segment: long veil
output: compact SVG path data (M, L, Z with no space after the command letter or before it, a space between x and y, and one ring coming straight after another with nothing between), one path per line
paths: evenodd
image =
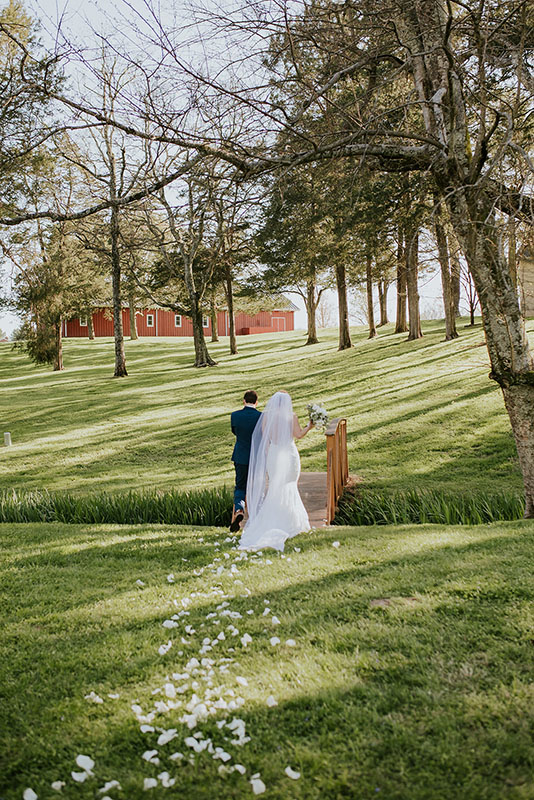
M247 501L248 519L247 526L252 523L260 510L268 488L268 461L271 448L288 448L293 440L293 409L290 395L285 392L278 391L269 399L252 435L248 478L247 485Z

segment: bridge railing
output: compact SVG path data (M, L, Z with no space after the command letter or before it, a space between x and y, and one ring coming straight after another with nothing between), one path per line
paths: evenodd
M327 447L327 524L331 523L335 515L338 501L348 481L349 475L346 430L346 419L341 418L331 420L325 432Z

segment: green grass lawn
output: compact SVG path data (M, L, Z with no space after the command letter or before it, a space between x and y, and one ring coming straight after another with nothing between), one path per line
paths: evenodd
M41 798L187 798L193 800L252 798L251 776L259 772L269 799L333 800L337 798L424 800L534 798L534 522L521 521L474 527L339 528L301 536L289 543L284 557L270 553L241 560L221 530L160 526L3 525L0 529L2 630L0 652L0 797L19 800L28 786ZM195 692L199 702L234 701L236 710L222 708L190 730L181 719ZM229 762L214 759L208 748L197 754L185 740L197 732L231 756ZM94 760L94 776L79 784L70 777L80 753ZM241 745L226 724L237 718L244 721L250 741ZM219 766L243 765L247 773L220 774ZM202 654L203 641L213 642L222 630L226 638ZM157 738L165 731L177 731L171 742L157 745ZM141 757L149 750L157 750L158 766ZM177 783L169 790L157 776L165 773ZM287 766L302 774L297 781L285 776ZM143 790L145 778L157 779L157 788ZM60 796L50 785L59 780L66 782ZM100 705L84 697L93 692L104 700ZM193 658L210 658L195 672ZM171 640L172 647L162 656L157 648ZM176 708L169 708L169 697L177 688ZM113 779L122 785L99 793ZM162 627L175 614L177 628ZM141 723L155 728L142 733Z
M465 490L521 489L521 480L513 441L499 388L488 379L489 363L480 325L471 330L460 325L461 337L453 342L445 342L442 322L427 322L422 340L407 343L405 335L394 335L392 326L381 329L379 338L369 342L363 328L353 330L354 348L338 353L336 331L321 332L321 344L305 347L303 332L239 338L239 355L229 356L226 339L210 348L220 366L202 371L191 367L192 345L190 340L170 339L126 341L128 378L113 380L113 341L66 340L64 373L31 365L25 356L0 343L0 415L3 430L12 432L14 447L1 450L0 488L71 490L78 493L150 488L187 489L232 483L230 412L240 406L244 389L256 387L263 402L279 387L291 392L296 410L304 420L306 402L322 399L333 416L347 416L350 469L370 487L391 489L422 488ZM325 437L314 431L299 444L303 470L325 470Z

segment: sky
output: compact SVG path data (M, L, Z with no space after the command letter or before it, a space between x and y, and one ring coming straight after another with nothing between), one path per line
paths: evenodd
M97 30L109 23L110 15L119 10L124 14L125 6L120 0L101 2L101 0L27 0L27 5L31 13L42 21L45 42L48 35L53 38L58 20L63 20L64 29L73 31L76 37L83 39L91 25ZM423 277L420 282L421 307L424 315L426 310L434 309L441 298L441 287L439 277L437 273L430 277ZM0 311L0 329L9 335L21 323L14 314ZM306 316L302 299L298 295L290 294L291 299L300 309L295 315L296 328L306 328ZM326 295L327 301L335 315L337 312L337 301L335 293L330 291ZM389 293L389 313L392 318L395 312L395 293L393 289ZM140 9L143 5L143 0L131 0L130 7Z

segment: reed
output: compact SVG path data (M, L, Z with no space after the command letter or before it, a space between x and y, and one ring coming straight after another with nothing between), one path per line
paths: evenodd
M180 492L175 490L163 492L155 491L134 491L116 494L101 493L83 496L75 495L65 492L0 490L0 523L55 522L82 524L112 523L117 524L138 524L155 523L209 526L226 526L230 518L232 505L232 493L227 487Z
M411 490L394 493L376 490L357 490L346 492L340 501L339 508L334 521L335 525L386 525L435 523L440 524L473 525L491 522L522 519L524 513L524 500L520 493L511 491L489 492L454 493L437 490Z

